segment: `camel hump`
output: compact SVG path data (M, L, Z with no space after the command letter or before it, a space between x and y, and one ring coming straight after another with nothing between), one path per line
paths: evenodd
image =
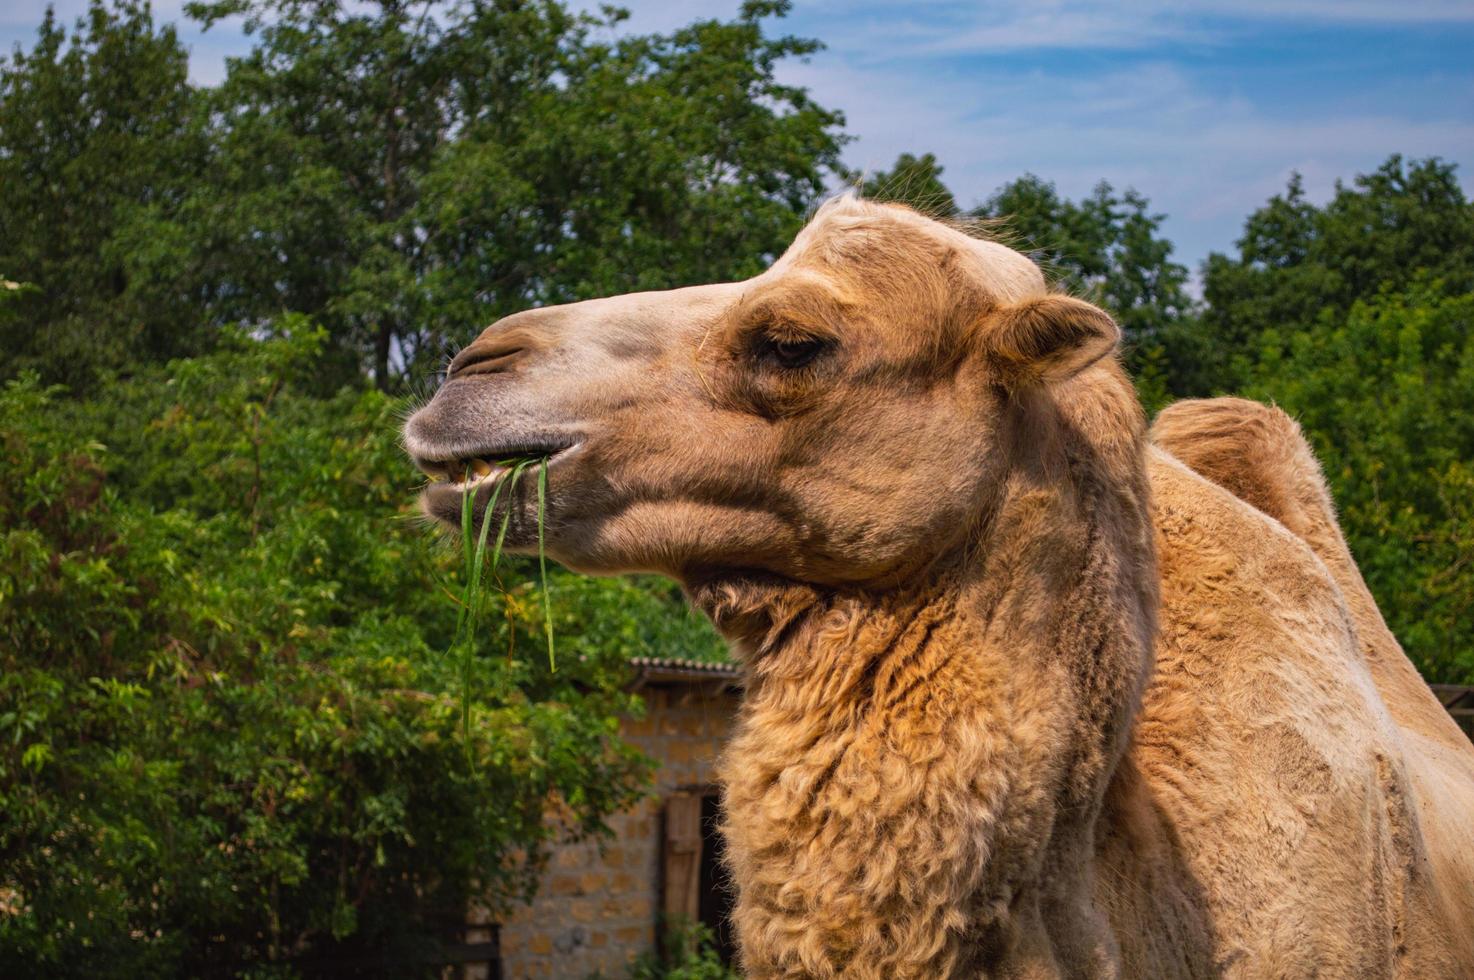
M1277 521L1304 541L1326 566L1347 603L1362 655L1394 720L1402 728L1427 834L1435 849L1460 868L1453 880L1474 881L1474 858L1469 857L1467 815L1474 804L1474 757L1467 738L1429 689L1387 625L1354 560L1339 525L1323 471L1296 421L1278 408L1237 397L1179 401L1161 411L1150 432L1156 445L1202 476ZM1474 967L1474 940L1465 940L1460 954ZM1464 918L1474 910L1474 898L1466 892Z
M1343 594L1357 631L1360 646L1378 686L1398 723L1459 752L1465 772L1474 777L1474 759L1468 758L1468 741L1427 687L1386 624L1356 564L1339 525L1323 471L1297 423L1279 408L1244 399L1224 398L1178 401L1162 411L1151 429L1151 440L1191 469L1277 521L1304 541L1326 566Z
M1149 434L1154 443L1202 476L1277 521L1302 540L1327 567L1346 600L1363 639L1386 649L1380 657L1369 651L1374 660L1407 661L1386 625L1344 539L1322 469L1298 423L1278 407L1240 398L1222 397L1177 401L1158 414ZM1398 667L1395 673L1413 672L1409 662L1405 671Z
M1193 470L1278 521L1302 539L1333 569L1346 548L1321 468L1298 424L1280 408L1245 399L1225 397L1179 401L1162 410L1150 432L1153 441Z

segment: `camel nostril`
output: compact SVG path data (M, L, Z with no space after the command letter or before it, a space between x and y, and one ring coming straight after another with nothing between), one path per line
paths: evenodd
M473 343L455 356L450 365L447 374L447 380L465 375L483 373L492 373L504 370L528 349L524 345L516 344L480 345Z

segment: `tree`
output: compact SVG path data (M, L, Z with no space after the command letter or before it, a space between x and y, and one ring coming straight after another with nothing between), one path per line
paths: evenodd
M1308 203L1299 174L1293 175L1286 190L1247 219L1236 257L1213 253L1204 265L1205 332L1213 338L1211 371L1220 390L1231 388L1248 377L1252 360L1261 354L1260 336L1271 328L1282 341L1301 331L1321 330L1324 313L1344 315L1357 300L1369 300L1384 290L1402 291L1416 282L1439 282L1449 296L1474 290L1474 205L1465 199L1453 165L1434 158L1407 164L1395 154L1373 173L1356 177L1351 186L1337 182L1333 199L1321 208Z
M494 318L535 304L750 274L791 236L837 160L840 118L773 77L779 60L815 51L814 42L763 35L760 18L787 12L787 2L747 2L735 22L702 21L668 35L595 42L592 30L609 22L571 14L557 2L438 4L380 0L364 7L297 3L292 0L224 0L189 7L206 25L240 12L262 41L248 57L235 61L213 102L220 121L210 181L182 209L176 226L221 264L211 269L221 321L268 326L284 309L311 313L328 328L346 377L364 365L384 388L411 365L437 369L447 345L463 342Z
M1467 293L1451 295L1447 283L1434 279L1417 284L1405 292L1385 291L1342 312L1327 307L1310 325L1266 330L1245 391L1249 396L1276 402L1298 418L1322 459L1352 552L1391 627L1427 680L1455 683L1474 683L1474 439L1474 414L1469 403L1474 388L1474 298Z
M1406 163L1395 154L1374 172L1337 185L1332 199L1321 207L1307 201L1299 175L1291 177L1287 190L1248 217L1236 258L1214 253L1204 266L1204 331L1213 341L1202 360L1214 390L1236 390L1278 402L1298 417L1324 463L1348 541L1389 624L1428 679L1456 682L1474 680L1474 635L1469 628L1474 586L1467 559L1473 522L1469 460L1474 457L1474 423L1466 404L1474 383L1474 317L1467 297L1474 289L1474 205L1465 199L1453 165L1434 159Z
M17 51L0 65L0 186L6 190L0 213L0 274L36 287L0 311L0 376L12 376L30 367L49 380L83 386L101 371L125 366L138 358L165 359L201 349L205 342L199 304L157 274L156 259L169 243L138 236L136 230L150 212L170 209L201 174L204 148L202 122L187 75L187 55L172 27L155 28L147 3L119 0L110 8L95 0L69 35L48 9L31 52Z

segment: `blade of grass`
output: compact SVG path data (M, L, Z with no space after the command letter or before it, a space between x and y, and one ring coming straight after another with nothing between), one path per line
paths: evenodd
M503 552L503 544L508 530L511 514L510 504L503 517L492 551L490 563L490 573L494 576ZM499 577L496 585L508 602L507 608L509 651L508 660L511 661L511 651L515 645L515 629L511 624L511 612L510 597L502 586ZM515 465L509 479L509 483L515 483L525 468L531 464L532 460L524 460Z
M508 528L511 514L510 505L503 517L493 549L491 560L491 571L494 575L502 553L503 545ZM516 465L510 478L514 483L523 471L531 462L523 462Z
M474 501L475 493L463 493L462 520L462 537L464 553L463 568L469 569L473 556L473 521ZM472 474L472 469L468 466L463 476L463 482L469 482Z
M548 457L544 457L541 462L538 477L538 547L545 626L548 648L548 655L550 672L556 671L550 601L547 578L546 558L544 537Z
M480 585L487 539L494 510L502 491L515 482L522 468L519 464L507 477L497 479L483 514L479 535L472 535L475 489L470 487L464 495L462 533L466 546L466 564L464 571L466 582L456 634L456 645L461 645L461 716L464 744L470 764L470 720L471 680L474 664L474 632L482 610ZM506 533L504 519L502 534ZM475 547L470 543L475 536Z
M478 618L482 607L481 598L481 582L485 562L486 544L494 510L503 489L508 489L509 493L523 470L525 464L518 464L506 477L498 479L484 514L480 533L475 552L473 565L468 570L473 611L473 618ZM505 532L506 522L510 515L510 504L502 524L502 531L492 557L493 571L500 554L500 541Z
M461 531L464 552L462 596L459 606L453 648L459 648L462 693L461 716L463 743L468 768L474 765L470 742L469 700L468 696L473 650L467 631L467 623L473 611L471 606L473 599L469 586L469 575L474 557L474 492L463 492ZM465 478L469 482L470 472L469 466Z
M511 504L506 508L487 560L487 545L491 519L503 490L510 496L524 471L535 465L539 465L538 486L538 545L544 616L550 671L556 671L550 597L547 581L545 537L546 493L548 457L520 459L514 463L509 473L497 479L483 514L479 533L475 527L474 514L475 489L469 488L463 497L461 530L464 544L463 589L461 598L456 600L459 610L453 648L460 647L462 696L461 719L468 765L474 764L471 751L470 722L470 706L475 647L475 632L484 607L482 590L483 574L488 570L494 576L502 554L511 516ZM516 632L509 624L509 636Z
M469 570L474 554L474 493L463 493L461 528L464 554L463 571ZM472 612L469 593L463 584L461 598L458 603L457 619L452 648L461 648L469 617ZM463 684L469 667L465 661L469 656L469 652L461 649ZM463 478L469 482L471 472L469 465ZM468 718L463 717L463 722L468 726ZM463 702L463 716L466 709Z

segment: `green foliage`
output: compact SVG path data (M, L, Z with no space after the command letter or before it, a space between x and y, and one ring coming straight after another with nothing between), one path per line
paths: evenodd
M666 35L605 37L622 14L573 15L560 2L305 4L290 0L222 0L188 5L205 25L240 13L259 41L216 88L197 90L187 82L187 55L171 27L157 29L139 0L98 0L70 38L48 15L33 51L17 54L0 75L0 181L8 190L0 219L0 271L39 286L35 296L0 313L8 376L28 367L76 387L100 371L206 350L222 324L271 330L286 311L309 314L329 332L320 376L324 391L356 380L365 368L384 389L440 369L444 353L499 317L536 304L749 276L787 244L838 162L840 116L775 78L779 63L817 50L815 41L765 34L760 21L788 10L780 0L750 0L732 21L702 20Z
M1469 409L1474 351L1469 296L1474 289L1474 205L1465 199L1451 164L1434 159L1407 164L1395 155L1374 172L1341 185L1323 208L1306 202L1299 178L1247 219L1237 260L1214 254L1205 265L1204 333L1215 341L1203 364L1213 390L1235 390L1278 401L1300 419L1325 464L1349 542L1380 608L1415 662L1430 680L1474 681L1474 631L1469 624L1474 582L1468 559L1474 528L1469 479L1474 450L1474 416Z
M1320 331L1325 313L1344 316L1357 301L1370 299L1383 290L1401 291L1419 282L1438 282L1449 296L1474 291L1474 204L1466 200L1452 164L1435 159L1406 163L1395 154L1373 173L1358 176L1350 187L1338 182L1334 196L1323 208L1307 202L1299 175L1293 176L1284 195L1275 197L1247 219L1236 258L1214 253L1204 264L1205 330L1215 339L1205 366L1214 388L1229 389L1246 380L1264 331L1273 329L1283 343L1299 331Z
M1262 352L1246 394L1277 402L1302 422L1324 464L1352 551L1390 626L1424 675L1434 681L1474 684L1474 462L1474 409L1474 295L1449 296L1446 284L1433 280L1403 292L1387 291L1340 314L1326 309L1311 330L1264 331Z
M195 304L159 275L157 267L170 242L138 234L152 213L172 209L201 174L204 154L203 123L187 80L187 54L171 26L155 29L147 6L135 0L119 0L109 9L96 0L70 34L47 12L33 49L0 60L0 187L4 187L4 207L0 209L0 272L36 286L24 296L0 306L0 379L32 368L50 379L80 385L132 358L160 360L201 349L203 321Z
M374 955L409 961L463 917L473 897L500 909L531 892L546 844L559 836L594 833L643 786L644 764L616 738L618 715L638 708L621 690L627 656L645 650L638 616L655 617L663 595L624 608L616 598L552 585L552 616L585 631L551 675L539 643L545 622L531 577L505 569L503 610L480 625L466 738L461 728L461 664L447 654L456 626L452 550L425 529L403 492L409 472L395 441L401 403L355 386L325 398L308 395L323 335L294 320L276 342L232 338L218 354L106 386L92 403L66 402L31 378L9 383L0 402L0 809L8 815L0 829L0 974L185 975L277 965L310 975L316 955Z
M661 956L650 953L643 954L632 964L629 975L630 980L737 980L739 975L725 965L716 951L711 931L700 922L667 927L664 931Z

